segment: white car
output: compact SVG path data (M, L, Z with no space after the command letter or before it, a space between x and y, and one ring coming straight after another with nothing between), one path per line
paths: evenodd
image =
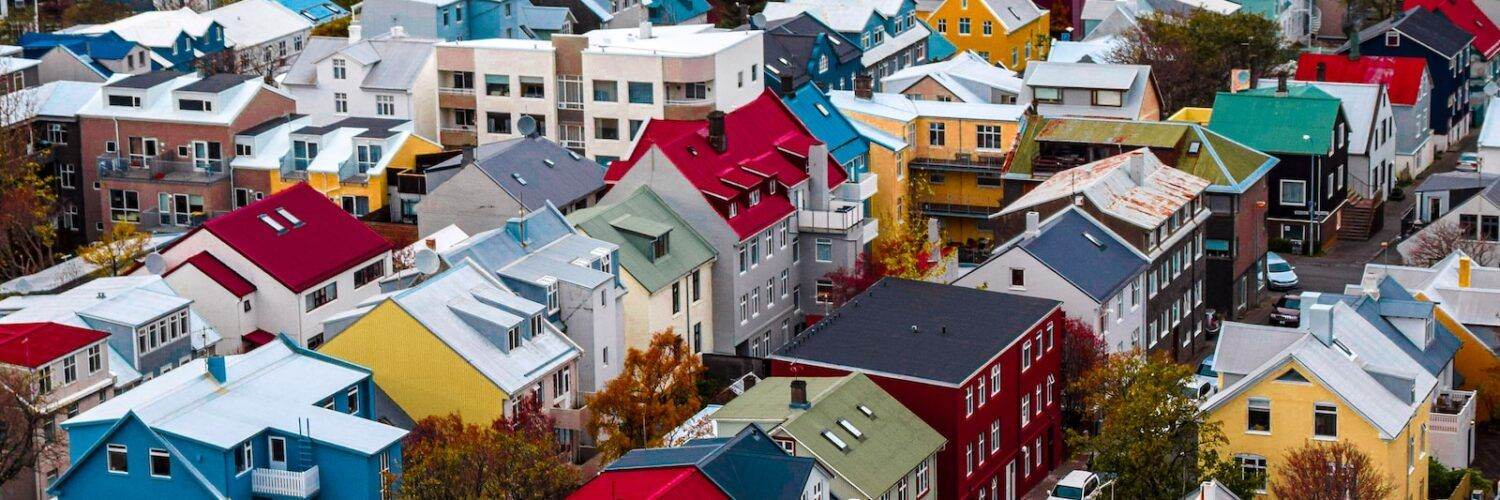
M1047 500L1089 500L1098 498L1102 487L1105 483L1100 476L1092 472L1079 470L1070 472L1055 485L1049 493Z
M1217 392L1218 374L1213 368L1214 364L1215 356L1211 354L1202 361L1198 366L1193 378L1194 387L1197 388L1197 397L1202 398L1206 398L1213 395Z
M1300 284L1294 268L1283 258L1277 254L1269 251L1266 255L1269 286L1272 290L1284 291L1298 288Z

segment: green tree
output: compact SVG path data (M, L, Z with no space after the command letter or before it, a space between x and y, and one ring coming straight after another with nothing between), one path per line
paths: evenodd
M551 420L541 412L540 403L533 397L529 397L520 405L515 418L496 420L488 426L466 423L457 415L423 418L403 442L403 466L398 492L400 498L416 499L484 498L501 499L542 499L561 498L576 488L579 482L578 471L563 459L554 439Z
M1259 74L1290 61L1296 54L1282 39L1280 29L1274 21L1243 11L1232 14L1222 14L1203 9L1196 9L1186 14L1165 14L1160 12L1138 18L1138 26L1122 35L1122 41L1107 58L1110 62L1149 65L1163 100L1163 113L1169 113L1185 106L1207 107L1212 105L1216 92L1227 89L1230 69L1245 68Z
M311 36L344 37L348 36L348 30L352 16L346 16L314 27L311 31Z
M1243 498L1251 498L1253 490L1262 478L1244 478L1236 464L1221 454L1219 449L1227 443L1218 422L1208 421L1198 405L1199 401L1184 394L1182 387L1193 376L1189 367L1170 362L1162 356L1131 352L1112 355L1080 378L1069 381L1067 391L1080 402L1085 415L1100 423L1098 433L1090 435L1069 430L1069 442L1075 450L1093 458L1092 469L1119 474L1115 492L1117 498L1176 499L1209 478L1219 479Z
M606 435L598 447L604 462L610 462L632 449L661 446L665 434L688 419L703 406L696 386L705 369L697 355L693 354L683 339L669 329L654 335L646 351L632 348L627 352L621 374L607 384L606 388L590 397L588 405L591 410L587 428L589 435Z
M55 260L54 245L56 241L55 219L57 207L56 180L42 175L42 159L48 152L34 147L32 124L23 122L9 127L0 128L0 281L40 271L53 264ZM17 92L0 97L0 116L30 116L34 110L30 92Z

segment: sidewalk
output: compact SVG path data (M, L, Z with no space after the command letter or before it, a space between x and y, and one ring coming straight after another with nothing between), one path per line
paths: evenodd
M1083 469L1085 464L1083 459L1075 457L1064 462L1049 472L1048 477L1020 498L1024 500L1046 500L1050 491L1064 476L1073 471Z

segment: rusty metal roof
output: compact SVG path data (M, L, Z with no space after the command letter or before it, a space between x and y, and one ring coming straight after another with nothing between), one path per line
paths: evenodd
M1146 229L1154 229L1204 191L1211 183L1207 180L1165 165L1145 147L1067 170L1054 175L1003 210L999 215L1017 212L1051 201L1081 194L1107 214Z

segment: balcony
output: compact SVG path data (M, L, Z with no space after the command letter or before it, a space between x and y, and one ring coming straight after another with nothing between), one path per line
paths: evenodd
M809 232L844 233L859 224L865 219L862 204L839 200L835 200L830 203L832 210L825 211L805 209L798 211L798 225L801 231Z
M871 173L863 173L858 175L858 181L852 178L839 187L838 197L847 200L857 200L862 201L870 198L878 191L878 178L877 174Z
M860 243L861 245L869 243L879 235L879 219L873 218L867 218L863 223L864 228L862 230Z
M923 202L921 206L923 213L930 216L941 217L953 217L979 219L983 220L988 219L989 215L999 211L998 207L968 205L945 203L927 203Z
M261 468L257 468L252 471L252 493L259 495L271 495L280 497L301 498L310 498L318 494L320 490L320 479L318 466L313 466L307 470L299 472Z
M439 107L448 108L457 108L474 109L476 105L476 94L475 89L471 88L440 87L438 90L438 103Z
M120 156L114 152L97 157L100 178L122 180L198 184L214 184L228 179L228 173L221 160L194 160L182 161L172 157Z
M991 174L997 174L1002 173L1005 162L1004 156L978 156L966 153L960 153L951 158L941 158L921 157L913 158L909 164L912 169L921 170Z
M477 130L474 125L452 124L442 124L440 130L440 143L445 146L460 145L477 145Z
M1450 390L1439 390L1435 399L1431 405L1429 424L1430 436L1429 441L1430 453L1446 466L1454 468L1465 468L1472 462L1474 452L1473 431L1475 414L1474 401L1476 393L1472 391Z

